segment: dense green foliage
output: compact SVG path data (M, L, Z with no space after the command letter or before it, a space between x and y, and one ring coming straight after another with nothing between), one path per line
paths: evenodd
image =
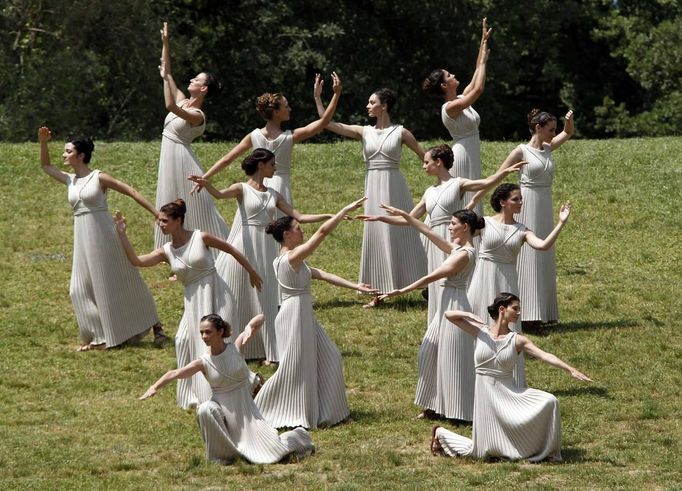
M0 9L0 140L31 140L37 126L46 122L60 134L82 132L103 139L150 139L158 136L164 114L161 83L157 69L160 46L158 30L165 19L170 23L175 77L180 87L199 70L210 70L224 79L225 91L210 104L207 139L235 139L261 123L254 109L255 97L266 91L284 91L295 109L293 125L300 125L315 118L311 89L314 72L337 70L343 78L344 90L336 120L358 123L366 121L365 104L371 91L383 85L398 91L400 98L395 117L413 130L419 139L447 137L438 117L439 101L421 94L420 82L433 68L447 67L465 84L473 72L482 16L487 16L494 29L487 88L475 107L482 115L482 135L488 139L512 139L526 136L525 115L535 105L560 115L570 106L576 111L579 133L588 137L678 134L682 131L681 50L682 24L678 2L670 0L581 0L520 2L516 0L373 1L293 0L285 2L196 0L121 1L93 0L4 0Z
M487 463L463 459L433 458L428 451L431 422L413 419L419 409L413 405L418 349L425 330L426 306L418 291L370 311L360 308L364 298L320 281L313 282L316 316L341 350L353 424L311 432L318 452L299 464L263 466L240 463L226 467L206 462L195 416L176 407L173 385L151 400L136 401L151 382L176 364L173 346L155 350L148 338L140 346L77 354L78 332L68 291L72 254L72 219L64 188L39 170L38 144L0 144L0 186L0 269L3 279L0 291L0 429L0 489L156 489L393 490L481 489L578 490L588 489L677 490L682 482L682 410L679 393L682 385L681 301L678 287L682 272L679 212L682 138L649 139L569 141L556 154L555 204L571 198L574 210L556 245L561 324L530 336L538 345L573 364L595 380L592 384L577 383L568 374L533 360L526 363L529 385L556 394L561 406L563 464ZM363 169L359 142L296 145L292 175L294 201L304 212L333 211L363 193ZM92 165L130 183L150 198L154 196L158 143L98 143ZM309 263L352 279L357 277L362 223L342 223L310 259ZM182 311L182 287L167 280L167 268L161 266L142 270L169 335L175 334ZM153 247L150 215L128 198L111 192L109 209L120 208L129 219L129 236L140 253ZM431 182L408 151L401 166L415 199ZM493 171L516 143L483 143L484 176ZM228 149L225 144L203 143L193 146L202 162L213 162ZM236 165L215 177L221 185L244 179L241 170ZM235 207L232 199L217 202L220 212L231 221ZM55 164L61 152L61 141L49 145ZM468 435L467 426L454 429ZM307 236L315 226L304 226Z

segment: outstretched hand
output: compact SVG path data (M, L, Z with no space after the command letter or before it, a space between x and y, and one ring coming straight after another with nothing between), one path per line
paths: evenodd
M565 223L568 219L570 215L572 206L570 202L571 201L566 201L561 207L559 214L559 219L561 223Z
M125 235L127 228L127 222L125 218L120 211L121 210L116 210L114 216L114 221L116 228L119 233L124 233Z
M343 212L348 212L353 211L360 207L367 199L367 197L362 197L350 203L343 208Z
M391 291L384 293L379 296L379 300L382 301L392 297L399 296L401 293L399 289L395 289Z
M189 175L187 179L195 183L195 184L190 191L190 195L191 195L202 190L209 180L202 176L196 175Z
M373 222L380 221L380 216L376 215L369 215L361 214L355 216L355 219L368 222Z
M514 172L520 171L522 167L528 163L527 161L523 160L511 165L504 170L505 174L510 174Z
M153 397L157 393L156 389L151 386L152 387L148 388L146 392L140 397L139 396L139 400L144 400Z
M570 371L571 376L576 379L581 381L585 381L592 382L592 379L591 379L581 372L574 368L573 367Z
M52 135L51 131L48 127L44 126L43 126L38 129L38 139L40 143L46 143L50 141L52 137Z
M400 216L405 217L409 214L407 212L399 208L394 207L386 204L382 203L378 206L383 209L389 214L395 216Z
M379 293L379 290L375 288L370 284L364 283L358 283L356 287L356 290L361 293L367 294L371 294L375 295Z

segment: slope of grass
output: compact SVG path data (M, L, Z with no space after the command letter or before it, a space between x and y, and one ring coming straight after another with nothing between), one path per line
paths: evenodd
M175 363L174 348L154 349L149 339L137 347L76 354L77 328L68 293L72 246L72 220L64 188L39 171L37 144L0 145L0 269L4 283L0 293L0 365L0 429L0 486L4 489L195 489L280 489L285 487L317 489L463 489L521 485L530 489L679 489L682 482L680 387L682 383L680 329L680 219L682 138L568 142L556 155L555 203L571 198L575 211L557 244L561 324L532 339L592 376L594 384L579 384L563 373L534 361L527 363L529 385L557 394L563 415L563 464L493 463L431 457L428 448L431 423L412 419L419 410L412 404L416 380L416 354L425 329L426 306L417 292L371 311L360 308L363 297L318 281L314 286L316 315L342 351L353 424L312 432L318 453L298 464L264 466L241 463L225 467L206 463L194 415L175 407L173 386L147 402L136 401L149 384ZM293 178L295 205L303 212L333 211L363 193L363 166L358 142L322 145L306 144L295 148ZM154 197L159 143L120 143L98 143L93 164ZM362 224L345 222L311 259L309 263L353 279L357 275ZM167 281L167 267L143 270L167 330L173 335L182 312L182 286ZM112 194L109 209L121 208L128 217L133 244L142 252L152 247L151 219L128 198ZM406 155L402 166L416 200L430 183L413 155ZM494 170L515 144L483 143L484 175ZM195 150L206 167L229 149L231 144L196 144ZM217 177L221 185L244 179L237 165ZM231 223L236 205L221 200L219 209ZM50 146L55 163L60 161L60 143Z

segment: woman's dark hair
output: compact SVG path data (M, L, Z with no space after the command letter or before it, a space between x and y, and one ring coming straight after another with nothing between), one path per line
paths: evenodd
M174 201L166 204L161 207L159 211L165 214L169 217L175 219L180 219L183 224L186 211L186 205L183 199L178 199Z
M496 321L499 316L499 307L507 307L514 302L519 302L520 300L518 296L512 293L502 292L496 296L492 304L486 308L492 319Z
M373 94L377 96L381 104L385 104L387 107L387 111L390 113L392 109L395 105L397 101L397 96L395 92L390 89L386 88L382 88L374 91Z
M454 159L454 155L452 149L446 144L442 144L437 146L432 147L427 150L433 160L439 159L442 161L445 168L448 169L452 168Z
M294 221L294 218L290 216L285 216L280 218L269 223L266 227L265 232L273 236L276 241L281 244L283 241L284 236L284 232L291 230L292 225Z
M75 137L67 142L72 144L78 154L84 154L84 163L90 163L91 157L94 150L94 143L92 139L87 137Z
M209 72L203 72L206 77L206 81L204 85L207 87L207 91L206 96L207 99L219 94L222 90L222 84L217 77L213 74Z
M209 314L201 317L201 322L209 322L216 331L224 330L223 331L222 337L225 338L230 336L232 332L230 324L224 320L217 314Z
M535 134L535 127L538 123L542 128L551 121L555 121L558 119L550 113L541 110L536 107L529 112L527 117L528 121L529 129L531 134Z
M280 109L282 99L284 98L283 94L279 93L265 93L257 98L256 109L261 116L266 120L272 119L274 111Z
M453 215L460 223L469 225L469 228L472 234L477 230L479 230L485 227L485 219L474 212L470 210L463 209L455 212Z
M490 203L494 211L500 212L502 208L501 205L501 201L508 199L513 191L520 189L519 185L514 183L503 183L498 186L494 191L491 197Z
M241 166L244 171L248 176L252 176L257 172L258 168L258 164L261 162L267 162L275 158L274 153L267 149L261 148L257 148L249 155L244 159Z
M439 68L432 71L426 79L424 79L421 86L423 91L430 95L439 95L439 96L443 94L443 89L441 85L444 81L444 70Z

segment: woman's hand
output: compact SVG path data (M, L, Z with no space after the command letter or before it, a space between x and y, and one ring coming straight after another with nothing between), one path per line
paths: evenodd
M564 119L564 127L563 131L570 135L573 135L574 131L574 127L573 112L574 111L570 110L565 114Z
M407 212L403 210L383 203L382 202L379 206L379 207L387 211L388 214L395 216L401 216L405 218L409 215L408 212Z
M127 223L126 219L122 215L120 211L121 210L116 210L114 216L114 221L116 228L116 230L120 233L125 234L127 230Z
M40 143L46 143L50 141L52 137L52 135L51 131L48 127L44 126L43 126L38 129L38 139Z
M160 32L162 43L167 44L169 41L168 23L164 21L162 28Z
M140 400L144 400L153 397L157 393L156 389L152 386L151 387L147 389L147 391L138 399Z
M355 218L356 219L363 221L369 222L373 222L380 221L380 216L376 215L366 215L362 214L360 215L356 215Z
M261 291L262 285L262 280L261 278L255 269L252 269L248 272L251 286L255 288L259 291Z
M504 173L508 175L508 174L512 174L514 172L520 171L522 167L528 163L527 161L523 160L511 165L503 170Z
M559 221L563 224L565 224L569 217L571 212L571 205L570 201L566 201L561 207L559 214Z
M314 97L316 100L321 98L323 87L324 82L322 78L320 73L316 73L315 75L314 86Z
M401 295L401 293L399 289L395 289L391 291L384 293L379 296L379 301L383 301L389 298Z
M361 293L368 294L373 294L375 295L379 293L379 289L373 288L371 284L363 283L358 283L356 287L356 290Z
M202 176L196 175L189 175L187 179L195 183L195 185L190 192L190 194L192 194L197 191L199 191L210 181Z
M482 31L481 42L487 42L487 41L490 37L493 28L489 28L487 22L487 17L482 18Z
M348 212L353 211L360 207L367 199L367 197L363 197L350 203L343 208L343 211L347 213Z
M571 368L569 371L572 377L578 380L592 382L592 379L591 379L581 372L574 368Z
M332 72L331 76L333 85L332 86L333 92L338 95L341 91L341 82L339 76L335 73L337 72Z

